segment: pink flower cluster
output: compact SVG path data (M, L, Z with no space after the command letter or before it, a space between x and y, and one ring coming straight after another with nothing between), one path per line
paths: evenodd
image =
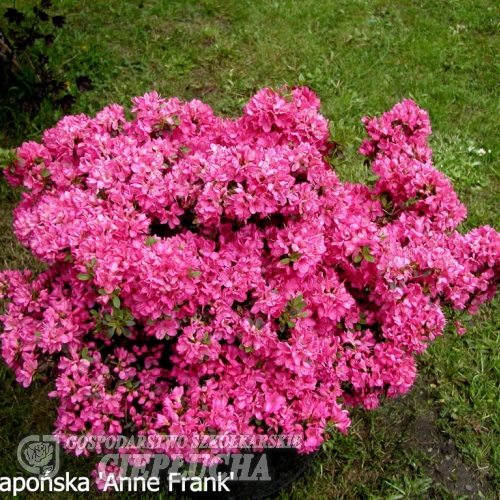
M29 272L6 271L0 274L0 297L9 299L2 336L2 356L26 388L36 378L55 381L51 396L60 400L55 433L64 442L73 436L132 434L300 434L304 439L298 451L311 452L326 438L325 430L333 426L345 433L350 424L348 406L377 407L381 395L396 396L407 392L416 378L415 357L445 328L444 305L473 313L495 293L500 274L500 234L486 226L464 235L455 230L467 213L447 179L433 167L427 137L431 132L427 113L407 99L379 118L364 119L369 136L360 149L379 178L373 188L341 182L324 157L331 151L327 121L319 112L319 99L307 88L258 91L245 108L243 116L234 120L217 118L208 106L196 100L188 103L160 98L155 92L133 99L135 118L128 122L121 107L114 103L95 116L69 116L43 135L43 145L28 141L17 150L18 160L4 173L11 184L27 188L15 213L14 230L19 240L50 268L36 277ZM186 454L193 450L158 448L155 453ZM152 450L126 449L121 452L147 456Z

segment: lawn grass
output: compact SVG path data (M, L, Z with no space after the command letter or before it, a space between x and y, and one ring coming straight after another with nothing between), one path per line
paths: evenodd
M248 99L261 87L299 84L311 87L321 97L323 114L331 120L333 138L343 146L344 158L336 167L342 179L359 182L369 179L362 159L356 152L364 133L360 118L385 111L407 96L429 111L434 134L431 139L436 166L449 175L470 213L463 230L487 223L500 231L500 143L497 132L500 113L500 9L496 0L335 0L247 0L62 0L54 2L55 10L67 16L67 22L51 50L54 69L69 77L89 75L95 84L93 90L81 96L72 112L94 114L110 101L129 107L131 97L156 89L165 97L200 98L224 116L237 116ZM419 358L420 376L412 392L396 401L386 401L374 412L354 411L350 435L333 437L304 477L282 492L279 499L451 499L500 498L500 474L500 299L481 308L463 338L450 331ZM56 403L46 397L47 389L36 385L26 390L14 383L12 374L2 365L0 376L3 386L0 397L0 445L4 452L0 476L21 475L15 451L21 435L52 432ZM41 268L12 237L10 213L20 195L0 181L0 268ZM39 139L41 132L62 115L46 105L38 117L0 123L0 146L16 146L26 139ZM89 474L91 462L65 455L62 467L73 475ZM20 498L80 498L74 495L32 493ZM119 496L92 493L85 498L115 498ZM15 3L0 0L0 10ZM31 4L27 1L16 1L18 8Z

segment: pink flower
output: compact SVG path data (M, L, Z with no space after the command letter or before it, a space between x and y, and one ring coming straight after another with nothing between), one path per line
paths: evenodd
M28 141L17 150L19 159L4 172L9 183L26 188L14 213L14 231L21 243L49 267L36 277L29 270L0 272L0 299L7 302L0 336L2 357L25 388L37 379L54 383L50 396L59 400L55 432L68 449L71 438L88 435L115 436L131 428L140 436L160 435L245 434L255 439L255 449L262 447L257 438L284 432L301 436L300 453L313 452L326 438L326 427L346 432L350 424L348 406L377 407L383 395L393 397L408 392L416 377L415 357L445 330L445 305L472 313L495 295L500 277L500 234L486 225L463 235L455 230L467 213L447 178L434 167L427 138L431 131L428 113L407 99L379 118L363 118L369 137L360 147L378 178L373 187L341 182L325 158L334 145L330 143L328 121L319 114L320 100L307 88L259 90L236 120L217 118L205 103L162 98L155 91L133 99L132 121L116 103L106 107L94 119L83 115L67 117L43 134L43 145ZM139 445L124 447L119 452L131 454L131 463L144 466L153 452L190 458L190 447L158 442L154 450ZM207 465L217 460L216 454L234 451L234 445L222 445L198 459ZM96 484L103 488L107 474L120 472L118 465L98 466ZM93 450L75 448L74 454L105 453L102 442ZM466 329L457 321L459 335Z

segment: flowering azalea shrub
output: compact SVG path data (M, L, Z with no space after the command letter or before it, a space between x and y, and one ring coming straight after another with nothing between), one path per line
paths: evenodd
M0 296L8 301L1 337L3 357L25 388L36 379L55 382L49 396L59 399L55 433L64 445L71 437L88 435L297 434L303 437L299 452L316 450L333 426L345 433L350 424L348 406L376 407L382 394L392 397L408 392L416 377L415 359L445 327L444 305L474 313L481 304L493 297L500 274L500 235L487 225L463 235L455 230L467 213L446 177L434 168L427 140L431 130L427 113L407 99L379 118L364 119L369 137L360 148L378 179L372 187L341 182L326 159L333 149L327 121L319 112L320 100L307 88L258 91L237 120L221 119L203 102L161 98L154 92L134 99L133 120L126 120L123 109L114 103L91 118L83 115L66 117L43 135L43 143L27 142L17 150L17 158L4 172L12 186L24 186L23 200L15 210L14 230L21 243L49 267L36 277L29 271L4 271L0 276ZM192 450L160 446L154 452L187 456ZM139 460L148 453L137 446L120 449ZM235 452L220 447L210 453ZM98 443L96 453L105 451Z

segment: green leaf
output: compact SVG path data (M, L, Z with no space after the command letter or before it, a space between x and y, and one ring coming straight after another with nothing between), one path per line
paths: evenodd
M113 306L117 309L119 309L121 304L119 297L115 295L113 298Z
M265 325L265 323L263 319L259 317L259 318L256 319L255 323L255 327L259 330L261 330Z
M418 198L416 197L412 197L405 201L404 205L407 207L414 205L418 200Z
M84 281L88 280L90 279L90 275L81 273L77 275L77 279Z
M360 263L363 257L360 254L355 257L354 256L353 262L356 263Z
M15 150L9 149L4 149L0 148L0 169L6 169L15 163L19 158Z
M286 265L290 263L291 261L291 259L289 258L284 258L280 260L280 263L284 265Z
M132 336L132 331L128 328L123 328L122 333L124 337L129 338Z
M88 354L88 349L86 346L81 352L81 358L86 360L90 362L92 362L95 360L90 356Z
M368 262L369 262L373 263L375 260L374 256L368 253L364 255L364 259Z
M151 247L154 244L159 241L157 238L151 237L146 237L145 245L146 243L146 245Z
M40 336L41 338L42 332L38 331L34 333L35 336L39 338Z
M200 271L191 271L188 275L188 277L192 278L200 276L203 273Z
M42 178L46 178L50 177L51 173L48 169L43 169L40 173Z

